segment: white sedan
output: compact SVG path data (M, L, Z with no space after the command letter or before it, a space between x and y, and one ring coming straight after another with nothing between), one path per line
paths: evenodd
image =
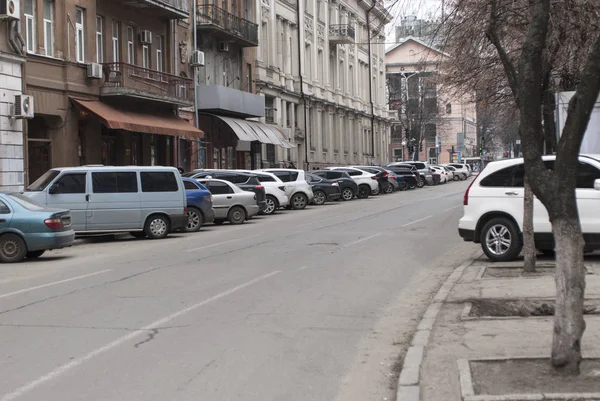
M219 179L204 178L196 180L203 184L211 193L213 197L213 208L215 213L214 224L219 225L228 220L230 224L241 224L255 216L259 213L259 208L255 192L245 191L228 181Z

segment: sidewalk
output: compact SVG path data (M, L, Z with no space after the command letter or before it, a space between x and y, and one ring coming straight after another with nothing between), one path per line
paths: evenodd
M600 358L600 315L586 315L587 327L584 334L582 347L584 358L581 375L566 382L561 378L553 377L548 358L551 350L553 317L546 310L552 306L555 293L554 274L554 261L546 259L538 262L539 272L532 276L520 276L523 263L493 264L481 256L470 264L459 267L440 291L425 315L405 359L399 382L397 401L464 401L579 400L600 400L600 360L585 360L589 358ZM586 303L600 310L600 258L592 257L585 262L587 270ZM427 329L433 326L429 336Z

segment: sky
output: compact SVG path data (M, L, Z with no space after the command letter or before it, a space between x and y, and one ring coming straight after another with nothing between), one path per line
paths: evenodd
M394 18L392 20L386 27L386 42L392 42L395 40L394 27L400 23L400 19L404 16L415 15L419 18L427 19L441 15L442 3L449 0L385 0L386 6ZM387 43L386 47L390 45L392 43Z

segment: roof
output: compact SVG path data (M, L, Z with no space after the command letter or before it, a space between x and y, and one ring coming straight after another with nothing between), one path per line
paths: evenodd
M400 42L389 47L385 52L387 54L410 41L416 42L417 43L425 47L443 55L450 58L450 54L447 53L423 41L418 38L411 36L405 38Z

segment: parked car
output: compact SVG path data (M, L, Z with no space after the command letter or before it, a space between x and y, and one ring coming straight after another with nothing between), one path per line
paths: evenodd
M310 173L323 178L337 181L340 187L342 200L347 201L351 200L357 195L358 191L358 186L356 183L348 173L343 171L327 170L315 170Z
M342 171L348 173L351 177L356 183L358 187L358 191L357 196L360 199L368 198L372 192L379 190L379 186L377 178L374 174L359 169L346 167L328 167L327 170Z
M388 185L385 191L385 193L391 193L399 189L400 185L396 174L390 170L386 169L387 168L382 168L386 173L390 185ZM403 181L401 177L400 179L402 181Z
M329 201L335 201L341 199L341 192L339 183L335 180L326 179L311 173L306 173L307 179L312 188L314 196L313 204L318 205L322 205Z
M460 181L461 179L461 175L454 167L447 165L442 165L447 169L448 169L452 176L452 179L455 181Z
M375 175L378 183L378 187L376 191L372 191L371 195L376 195L380 193L386 193L386 189L390 184L388 177L388 174L383 168L375 166L349 166L347 167L356 168L362 170Z
M430 166L431 169L435 172L440 175L440 181L443 185L444 184L448 182L451 181L450 173L449 172L445 167L441 166Z
M433 181L433 185L437 185L441 184L441 174L440 174L437 172L433 171L432 174Z
M188 225L188 216L186 206L186 196L183 181L177 169L173 167L143 166L110 167L100 166L82 166L78 167L57 168L49 170L24 191L25 195L51 208L66 209L71 211L72 225L74 232L83 234L96 233L128 232L137 237L147 236L152 239L164 238L172 231L183 229Z
M415 165L404 162L395 162L397 163L392 163L389 165L385 167L387 168L394 167L398 167L408 169L414 174L417 179L417 183L416 187L421 188L425 186L427 182L426 178L423 172L416 167Z
M259 207L256 201L256 194L251 191L243 190L228 180L199 178L197 181L204 185L211 193L213 198L213 208L215 213L214 224L220 225L227 221L231 224L241 224L255 216L259 213Z
M253 174L257 177L260 183L265 187L266 197L266 208L261 213L269 215L275 213L279 208L286 207L289 205L289 199L286 193L286 184L275 175L268 172L261 172L249 170L234 170L237 171L241 171Z
M460 180L466 180L471 174L470 168L467 164L453 163L448 163L450 164L445 164L445 165L453 168L458 174L460 178Z
M407 180L406 180L404 175L397 173L393 171L386 167L386 171L388 171L388 177L396 181L397 185L396 189L400 191L405 191L409 186ZM415 186L416 184L416 177L415 179Z
M419 176L420 181L418 185L419 188L423 187L425 184L429 185L433 185L433 178L430 171L429 167L429 163L425 162L415 161L407 161L403 162L392 163L391 165L399 166L403 165L414 166L419 173L420 177Z
M304 170L294 169L274 169L267 169L257 170L271 173L278 177L283 182L286 184L286 193L290 202L289 208L297 209L298 210L306 208L309 203L313 201L314 197L311 186L309 184L306 180L306 176Z
M234 184L243 190L254 192L256 195L257 203L261 211L265 211L267 207L265 187L261 183L256 175L250 173L231 170L207 169L199 169L183 175L183 176L195 179L211 177L210 178L225 180Z
M458 227L459 235L465 240L480 244L487 257L494 261L512 261L520 254L523 245L522 234L524 186L524 175L523 158L490 162L471 183L464 195L464 215L459 221ZM598 207L600 203L600 157L580 155L577 175L576 192L577 206L586 250L600 250L600 224L598 224ZM552 232L552 226L547 210L538 199L534 197L533 220L535 247L545 253L552 253L554 246L554 238ZM553 169L556 156L543 156L547 169Z
M400 165L398 166L389 166L385 168L392 170L397 176L403 177L401 178L406 182L408 189L414 189L418 187L420 181L418 172L414 166L407 165L405 166Z
M37 258L43 255L46 250L58 249L71 246L74 240L75 233L72 227L71 215L68 209L51 209L19 193L0 193L0 261L7 263L20 262L26 258Z
M184 185L186 190L186 195L188 215L188 223L185 232L194 232L199 231L203 224L213 222L214 220L213 198L209 190L204 186L195 180L188 178L183 178Z

